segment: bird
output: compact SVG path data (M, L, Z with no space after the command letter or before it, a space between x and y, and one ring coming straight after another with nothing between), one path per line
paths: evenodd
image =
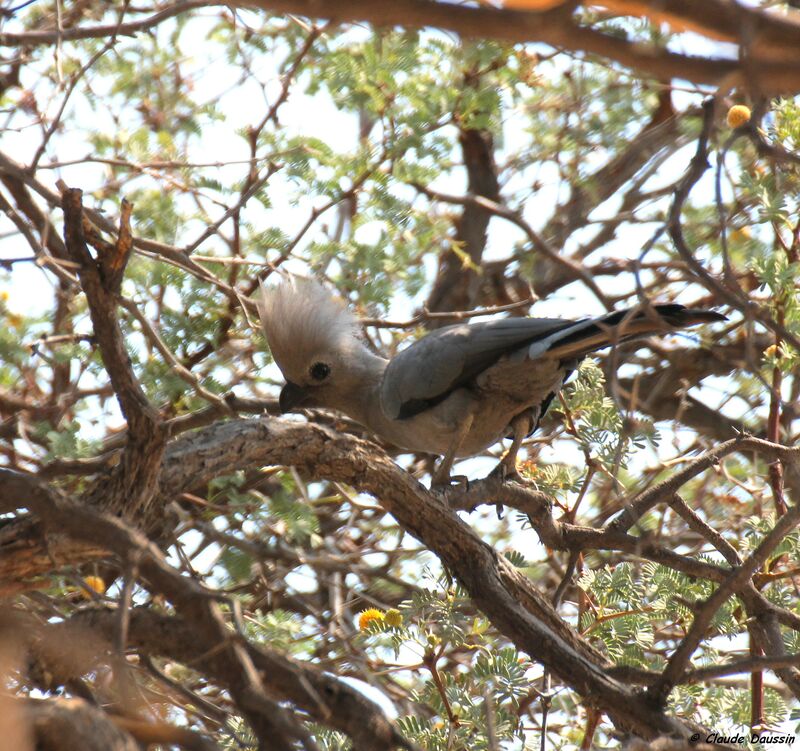
M454 324L429 332L389 359L374 352L363 337L359 321L347 304L315 279L294 276L272 285L262 284L259 313L271 355L286 380L278 398L281 414L314 407L339 411L385 441L407 451L443 457L432 476L431 487L450 486L454 460L475 455L508 437L513 441L494 470L504 479L517 478L517 455L524 439L536 430L549 405L583 358L597 350L654 335L662 335L691 326L727 320L725 316L713 310L690 308L674 303L641 306L577 320L529 317L515 317Z

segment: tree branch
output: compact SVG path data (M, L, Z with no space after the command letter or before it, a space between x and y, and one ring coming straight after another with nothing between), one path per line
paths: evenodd
M83 226L82 192L77 189L65 189L62 196L66 250L77 267L81 285L87 297L95 338L121 410L128 423L128 439L119 467L108 477L103 479L88 493L89 500L103 508L130 515L136 515L149 506L157 489L159 470L167 433L158 412L149 402L135 376L116 313L117 300L114 289L121 281L129 243L124 229L115 249L123 253L121 257L93 259L86 243ZM111 280L105 277L111 272Z
M766 48L773 39L783 46L781 60L756 54L748 58L747 68L737 59L684 55L617 37L580 25L571 14L571 4L540 12L515 10L485 6L465 6L430 0L397 0L392 3L376 3L364 0L250 0L240 5L255 6L268 11L331 19L342 22L368 22L377 26L400 26L414 28L434 27L455 32L465 37L493 38L511 42L543 42L557 48L586 52L610 59L659 80L679 79L710 85L749 83L763 92L794 92L800 90L800 61L797 54L800 36L795 19L785 22L778 15L756 11L763 26L760 38ZM752 23L739 24L737 42L750 34ZM661 2L646 5L656 13Z
M609 715L616 725L648 738L662 731L687 735L688 727L654 709L605 673L606 662L564 622L530 580L486 544L435 494L429 492L370 443L315 425L305 425L278 419L223 422L192 436L181 451L173 452L165 463L165 480L161 489L173 493L182 487L203 483L216 474L229 473L238 467L271 464L292 465L312 478L338 480L375 496L403 527L430 548L467 589L475 604L508 639L561 677L596 707ZM58 523L71 537L88 542L103 541L120 554L135 547L139 552L139 566L143 576L174 603L179 615L197 624L198 632L208 639L224 639L218 612L201 607L204 589L186 589L188 582L163 564L156 548L115 520L105 518L99 527L95 515L62 499L37 508L35 497L31 508ZM0 471L0 486L9 473Z
M21 714L30 724L35 741L35 749L42 751L71 751L76 748L85 751L139 751L140 747L133 735L121 728L102 710L89 704L81 699L58 698L44 700L24 699Z
M248 649L241 636L230 631L217 602L219 596L168 565L159 549L145 537L119 519L75 503L37 480L0 468L0 498L5 498L5 490L28 490L24 497L24 504L50 524L57 525L73 538L89 544L105 546L121 558L135 558L142 577L152 589L170 601L187 626L172 643L190 649L194 659L200 654L220 671L224 668L225 683L262 738L269 738L276 749L289 749L300 731L264 693L265 684L284 697L297 703L319 720L334 727L343 726L363 751L379 751L405 744L377 707L362 695L310 666L305 667L273 651L258 651L259 666L255 663L256 650ZM145 609L132 611L129 626L129 639L135 642L138 619L150 619L150 630L162 650L170 633L164 617ZM118 614L108 613L106 639L114 638L118 625Z
M661 706L686 669L692 655L699 645L717 611L734 592L742 587L765 562L772 551L800 522L800 505L794 505L781 517L755 550L739 565L696 612L690 630L681 643L671 656L659 680L648 690L648 694Z
M476 201L463 202L463 210L456 223L456 231L453 244L457 250L449 249L442 252L439 259L439 267L426 306L432 312L459 310L469 310L476 305L480 282L478 271L486 245L488 224L493 213ZM460 129L459 138L468 179L468 190L470 194L494 202L499 196L499 187L493 151L494 145L491 133L486 130ZM428 319L429 328L438 328L446 323L438 319Z

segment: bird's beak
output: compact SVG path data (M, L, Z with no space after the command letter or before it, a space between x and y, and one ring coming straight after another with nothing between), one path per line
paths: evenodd
M282 389L279 398L279 406L282 414L289 412L300 406L308 400L310 396L306 389L288 380L286 384Z

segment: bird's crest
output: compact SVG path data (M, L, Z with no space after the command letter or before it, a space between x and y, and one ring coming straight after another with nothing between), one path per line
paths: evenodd
M358 321L341 298L336 297L320 284L310 279L299 277L293 277L272 286L262 285L259 312L262 324L274 359L287 379L301 384L313 359L323 353L344 353L356 346L363 346L360 340Z

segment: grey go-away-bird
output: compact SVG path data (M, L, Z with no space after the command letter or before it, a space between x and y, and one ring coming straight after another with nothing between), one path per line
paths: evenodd
M664 334L698 324L726 320L724 316L711 310L690 309L678 304L657 304L645 310L623 310L579 321L542 318L509 318L448 326L423 336L389 360L372 352L361 337L358 321L343 302L314 280L296 278L263 288L259 310L271 353L287 382L279 395L282 413L308 406L338 410L392 445L415 452L441 455L443 459L433 477L433 485L448 484L454 459L474 455L508 436L513 441L497 468L504 477L516 474L516 455L524 438L532 432L571 372L586 355L603 348L655 334Z

